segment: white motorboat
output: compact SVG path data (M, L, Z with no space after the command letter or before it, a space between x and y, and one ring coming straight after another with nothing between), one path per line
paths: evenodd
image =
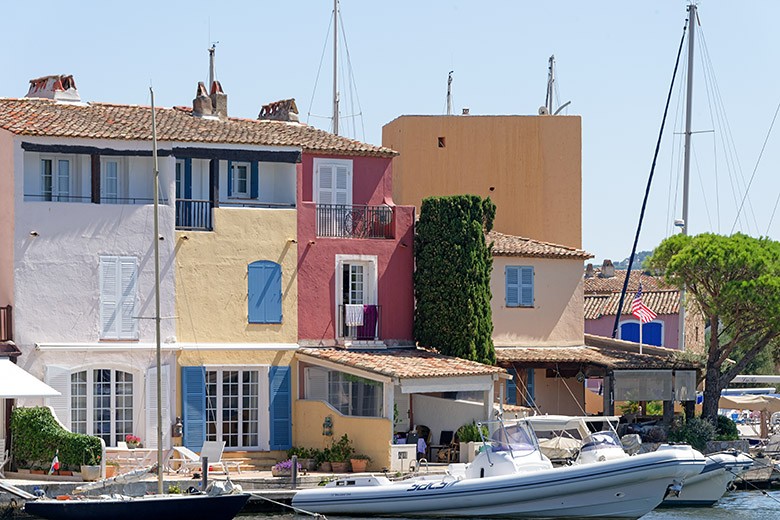
M673 506L709 506L718 501L728 489L733 480L751 468L754 461L746 454L737 452L722 452L705 456L706 464L701 473L685 480L683 487L678 496L667 496L662 505L666 507Z
M614 446L608 435L590 439L591 445L581 451L596 454L595 463L580 463L556 468L541 451L535 434L525 418L515 424L507 426L500 422L490 424L494 431L474 461L469 464L450 464L446 475L418 477L394 482L385 477L372 476L340 479L321 487L299 491L293 499L292 506L312 512L363 515L444 516L451 517L492 516L513 516L529 518L582 518L586 517L637 518L657 507L671 489L678 489L682 481L701 472L705 463L703 456L688 446L663 446L656 452L629 457L607 458Z

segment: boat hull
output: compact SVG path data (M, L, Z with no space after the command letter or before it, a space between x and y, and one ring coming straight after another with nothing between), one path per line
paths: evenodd
M681 492L675 497L669 496L662 503L662 507L710 506L719 500L726 492L730 483L740 474L750 469L753 463L752 459L744 454L724 453L719 453L707 456L706 465L700 474L685 480Z
M191 520L196 517L211 520L229 520L236 516L246 503L249 497L248 493L216 496L200 495L154 495L132 498L54 500L46 499L27 502L24 507L26 513L50 520L158 520Z
M649 512L661 503L669 485L699 473L704 467L704 457L689 448L671 447L666 450L619 460L518 473L509 475L459 480L445 478L440 480L413 480L377 486L350 486L348 482L340 486L301 490L293 499L293 506L312 512L364 515L442 516L453 517L484 516L538 518L637 518Z

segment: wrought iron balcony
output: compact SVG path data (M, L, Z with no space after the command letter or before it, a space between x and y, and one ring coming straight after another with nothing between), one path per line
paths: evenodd
M339 305L339 325L338 329L341 333L341 338L362 341L375 341L381 339L382 306L378 305L359 305L354 307L349 317L347 314L349 305Z
M213 229L212 216L212 201L205 200L177 199L176 204L176 229L185 230L201 230L210 231Z
M391 207L384 205L377 206L317 204L316 209L317 237L346 238L362 238L393 239L393 223L394 213Z

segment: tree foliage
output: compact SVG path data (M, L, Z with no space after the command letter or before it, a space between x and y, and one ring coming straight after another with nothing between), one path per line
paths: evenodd
M743 372L762 351L780 338L780 243L764 238L755 238L740 234L725 236L706 233L695 236L676 235L666 239L658 246L650 260L650 267L663 274L667 282L679 288L686 287L688 304L692 301L700 308L710 326L711 333L706 348L705 390L702 416L713 422L716 418L720 392L737 375ZM735 363L724 364L728 358Z
M492 267L492 255L484 234L492 229L496 208L492 200L470 195L425 198L423 201L415 238L415 254L416 268L414 279L416 304L414 324L414 334L418 345L435 349L445 354L489 364L495 364L495 352L492 340L492 324L490 278Z

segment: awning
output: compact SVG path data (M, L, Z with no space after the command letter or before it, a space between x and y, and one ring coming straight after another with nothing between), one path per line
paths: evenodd
M719 401L719 409L759 410L766 410L770 413L780 412L780 399L771 396L763 395L742 395L738 396L733 395L729 396L722 396Z
M7 359L0 359L0 398L41 397L49 397L62 395L59 392L30 374L23 369Z

